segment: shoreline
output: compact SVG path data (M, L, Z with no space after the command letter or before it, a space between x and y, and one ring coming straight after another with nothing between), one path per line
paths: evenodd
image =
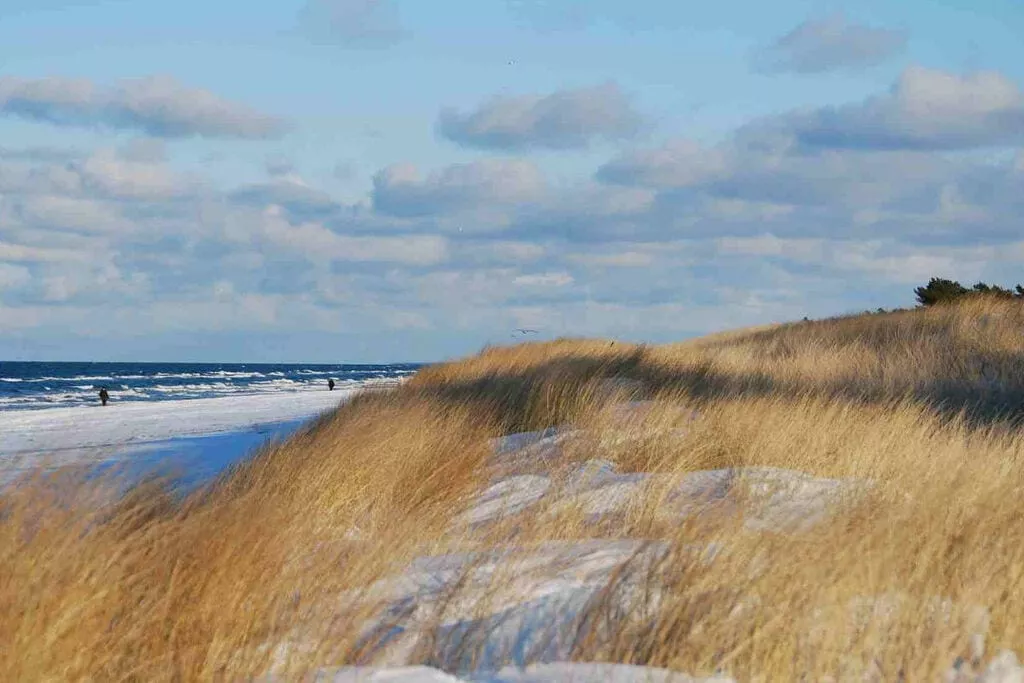
M202 468L206 462L223 459L212 445L217 445L231 461L241 457L271 438L291 432L320 415L335 409L363 389L344 389L331 392L326 390L150 402L112 403L105 407L65 407L41 410L0 412L0 433L4 434L0 449L0 482L9 481L20 474L41 466L48 468L79 464L117 463L130 460L157 465L160 461L188 456L183 462Z

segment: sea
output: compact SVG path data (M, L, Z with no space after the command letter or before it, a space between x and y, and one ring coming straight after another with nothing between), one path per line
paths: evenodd
M378 384L390 384L415 373L422 365L416 364L357 365L353 364L118 363L87 362L0 362L0 411L28 410L95 405L100 389L106 388L113 402L150 402L261 394L276 394L326 388L332 378L339 390Z

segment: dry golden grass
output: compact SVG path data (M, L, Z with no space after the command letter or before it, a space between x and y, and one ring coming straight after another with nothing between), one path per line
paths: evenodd
M318 614L343 590L367 583L423 548L422 539L438 534L458 497L476 485L477 466L485 455L485 437L470 412L394 395L377 395L358 400L334 418L323 420L282 446L270 448L205 491L176 503L157 482L134 490L114 507L89 503L106 500L101 490L65 504L67 485L58 478L41 477L4 497L0 539L0 670L5 680L195 680L256 674L270 663L263 644L292 635L296 628L313 625L338 631L344 613Z
M585 339L488 349L473 358L427 368L400 389L359 397L286 442L266 449L207 488L182 499L157 480L116 496L113 481L84 482L71 471L36 475L0 496L0 674L3 680L245 680L276 667L292 678L313 665L358 662L371 652L359 625L380 606L350 597L418 556L462 549L487 549L512 540L524 547L550 539L641 538L662 543L667 553L655 567L624 567L580 628L576 658L650 664L702 674L723 668L741 680L851 680L872 671L878 680L934 680L958 657L971 655L970 634L987 631L987 656L1004 646L1024 653L1024 438L1016 426L1024 403L1024 305L978 298L952 307L774 326L654 348ZM566 449L566 460L605 458L626 472L656 472L671 477L702 469L761 465L796 469L820 476L872 480L873 487L809 531L797 534L751 532L736 515L668 524L654 518L665 484L654 485L620 517L591 525L577 510L541 506L470 532L447 533L454 516L491 475L487 439L498 435L573 423L588 435ZM615 591L638 581L660 597L623 611ZM644 414L624 423L614 404L631 399L652 399ZM714 543L725 549L710 559L696 561L691 548ZM290 642L289 661L276 660Z

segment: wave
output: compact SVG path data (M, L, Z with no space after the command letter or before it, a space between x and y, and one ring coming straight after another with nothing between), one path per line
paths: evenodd
M401 376L414 374L415 370L368 370L302 370L289 373L278 371L264 373L258 372L248 372L226 371L175 373L159 372L147 375L137 374L79 375L20 378L0 377L0 382L11 383L24 383L102 381L107 382L168 379L199 379L208 378L253 379L269 377L282 378L291 374L306 377L342 377L347 374L370 376Z
M63 377L50 376L31 378L0 378L0 381L14 383L68 382L73 381L103 381L112 382L122 380L182 379L190 379L210 377L233 378L240 379L255 378L271 376L286 376L283 372L266 373L250 372L215 371L207 373L157 373L146 375L139 374L75 375Z
M324 370L322 376L289 377L282 373L273 376L269 373L259 373L259 378L249 378L244 383L212 373L200 374L191 381L176 383L174 379L189 379L166 372L159 382L130 385L113 381L105 384L113 402L159 402L205 398L282 394L326 390L326 376L334 377L337 391L398 384L411 372L395 372L355 373L363 376L356 378L348 378ZM79 383L70 385L70 378L64 378L65 385L41 390L14 389L13 393L0 389L0 410L44 409L58 407L71 407L97 404L98 385ZM151 382L157 377L149 376Z

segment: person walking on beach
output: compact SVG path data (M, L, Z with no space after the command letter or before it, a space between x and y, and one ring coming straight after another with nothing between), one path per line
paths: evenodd
M99 392L99 397L103 406L106 406L109 399L109 394L106 387L102 387Z
M335 383L333 379L331 377L328 382L328 386L330 391L333 391L335 387Z

